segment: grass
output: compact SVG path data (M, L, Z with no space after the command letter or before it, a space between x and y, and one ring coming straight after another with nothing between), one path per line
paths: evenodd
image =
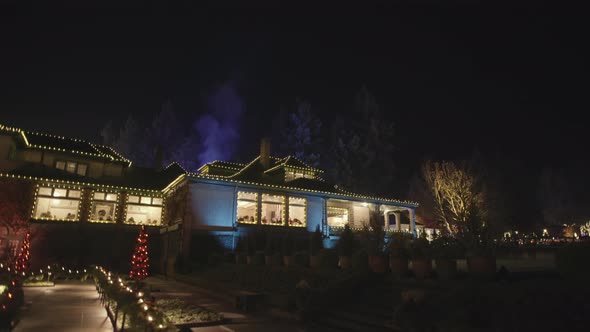
M222 315L191 304L189 304L179 299L161 299L156 302L157 306L166 317L169 320L175 325L183 325L196 323L215 322L223 319Z

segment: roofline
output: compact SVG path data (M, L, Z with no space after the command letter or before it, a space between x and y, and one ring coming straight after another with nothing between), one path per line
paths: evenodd
M94 144L84 140L62 136L36 132L28 131L15 127L11 127L0 124L0 131L4 131L14 133L21 136L26 147L29 148L62 152L78 154L91 157L96 157L104 159L109 159L109 161L126 163L128 167L133 163L109 146ZM74 150L70 150L54 147L31 144L27 138L27 133L42 136L60 139L68 139L76 142L80 142L88 144L97 152L95 153L86 152ZM108 155L99 151L95 146L101 146L110 149L118 158Z
M363 200L361 201L385 204L392 204L410 208L415 208L419 206L418 202L406 201L381 197L369 196L351 193L337 193L318 190L308 189L278 185L236 180L226 177L194 173L187 174L188 180L194 180L212 183L232 185L240 185L253 188L262 188L281 191L291 191L302 192L316 196L344 199Z

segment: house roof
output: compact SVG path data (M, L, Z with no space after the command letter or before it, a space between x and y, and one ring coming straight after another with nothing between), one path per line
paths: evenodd
M71 173L41 164L26 163L22 166L5 173L0 173L0 177L8 177L29 179L33 180L51 182L63 182L74 185L90 186L115 187L120 189L133 190L162 191L187 173L178 164L172 163L164 169L160 170L133 166L126 169L124 175L116 177L112 176L105 176L97 178L86 177Z
M26 131L21 129L0 124L0 132L8 133L12 135L16 135L26 148L56 151L77 154L89 157L104 159L115 162L121 162L131 166L131 161L127 159L110 147L102 145L94 144L84 140L36 132Z
M271 157L271 165L266 171L260 161L260 156L257 157L231 175L219 175L202 172L204 166L214 164L225 165L218 161L207 164L200 168L198 172L187 174L194 179L206 179L231 183L249 185L277 189L308 192L310 193L327 194L336 197L379 201L385 203L403 204L409 206L418 206L417 202L405 201L389 198L358 194L347 191L335 185L325 181L317 175L315 179L303 178L299 178L289 181L285 181L284 177L273 176L274 171L284 167L288 167L301 168L316 173L323 172L323 171L312 167L292 156L281 158Z

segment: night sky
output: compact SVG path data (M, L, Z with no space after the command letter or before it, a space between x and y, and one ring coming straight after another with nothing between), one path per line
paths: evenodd
M538 5L486 6L459 2L449 5L408 5L409 1L387 6L334 8L297 8L231 7L211 9L141 5L137 2L116 9L108 4L37 8L16 8L17 1L4 2L0 11L0 122L24 128L97 140L98 132L108 119L123 121L129 112L140 118L151 118L166 100L171 100L176 110L187 120L203 111L203 98L216 86L228 80L237 80L247 110L240 130L243 148L252 150L282 104L291 103L298 97L308 99L327 126L335 114L352 111L356 91L366 85L396 124L400 157L416 161L427 157L456 158L469 155L475 148L537 168L543 165L565 165L587 161L588 138L585 117L589 104L586 96L588 75L586 21L582 11L561 12L552 7Z

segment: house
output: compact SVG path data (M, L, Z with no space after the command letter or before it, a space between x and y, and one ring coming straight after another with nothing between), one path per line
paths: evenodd
M77 139L32 132L0 124L0 179L23 181L32 185L34 193L30 208L30 225L42 225L46 228L52 225L79 225L92 234L103 231L102 227L132 229L136 226L145 225L155 234L159 234L159 252L166 257L175 257L180 251L186 259L207 250L201 245L212 240L225 250L236 249L236 238L254 228L276 231L302 233L314 231L318 226L327 239L336 237L346 224L358 229L378 215L386 229L416 233L421 226L416 224L415 211L417 203L352 193L322 180L322 170L310 166L292 156L278 158L270 155L270 141L262 139L260 154L248 163L213 161L204 165L195 173L187 172L175 162L161 169L136 167L127 159L109 147Z

